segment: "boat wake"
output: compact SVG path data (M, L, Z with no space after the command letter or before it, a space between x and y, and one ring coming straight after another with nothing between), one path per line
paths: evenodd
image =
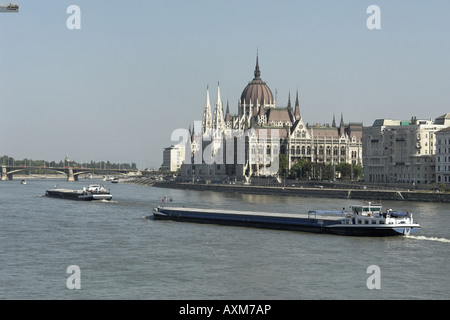
M406 236L406 238L420 240L437 241L437 242L450 243L450 239L434 237L430 237L420 236L408 235L410 236Z
M107 203L118 203L118 201L116 200L109 200L105 199L101 199L99 200L95 200L92 202Z

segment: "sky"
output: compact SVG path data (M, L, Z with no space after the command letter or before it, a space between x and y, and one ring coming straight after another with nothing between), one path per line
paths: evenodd
M231 113L237 113L238 100L244 88L253 79L257 50L262 78L276 95L277 106L286 107L289 93L293 100L298 89L301 115L305 123L331 123L334 114L338 121L342 113L345 122L360 122L369 127L375 119L384 118L407 120L414 116L420 119L433 119L450 111L450 1L322 0L317 1L285 0L160 0L156 1L70 0L16 0L20 7L19 13L0 13L0 155L39 160L58 161L67 156L77 162L102 161L135 163L141 168L160 168L164 148L179 142L171 140L172 132L180 128L186 129L202 117L207 85L213 107L219 82L223 105L229 104ZM366 13L370 4L380 7L380 29L368 29L367 24L374 12ZM73 11L66 12L71 4L80 7L80 29L68 29L67 22L73 23ZM0 5L11 2L0 0Z

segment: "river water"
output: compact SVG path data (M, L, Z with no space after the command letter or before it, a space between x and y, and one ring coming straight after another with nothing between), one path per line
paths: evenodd
M449 299L450 275L450 204L385 201L382 206L400 210L406 208L423 227L415 236L379 238L349 237L285 231L151 220L142 218L151 214L151 209L166 195L173 198L173 204L198 207L210 207L243 210L305 213L310 210L337 210L356 202L350 200L234 194L167 189L139 185L104 182L114 195L111 202L81 202L43 197L45 190L55 186L77 189L95 181L68 182L63 180L36 179L23 186L18 180L0 182L0 299L262 299L278 300L319 299ZM369 289L368 281L380 284L379 289ZM376 265L379 269L374 274L369 267ZM75 266L78 271L68 270L68 266ZM71 284L79 285L71 290Z

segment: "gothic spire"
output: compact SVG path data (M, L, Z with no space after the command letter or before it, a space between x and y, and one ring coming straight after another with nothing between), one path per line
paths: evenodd
M224 122L224 117L221 99L220 94L220 89L219 84L218 82L217 93L217 100L215 106L214 114L213 119L213 127L214 129L223 130L225 129Z
M202 132L204 133L212 129L212 121L211 108L209 94L209 86L207 86L206 95L206 100L203 117L202 122Z
M218 83L217 90L217 94L216 107L219 103L220 105L222 104L221 101L220 92L219 81Z
M294 113L295 119L300 119L300 111L298 95L298 91L297 89L296 96L295 109Z
M288 109L291 109L291 102L290 95L290 91L289 89L288 102L288 106L287 104Z
M229 110L229 102L227 98L227 104L225 116L225 121L226 123L231 121L231 118Z

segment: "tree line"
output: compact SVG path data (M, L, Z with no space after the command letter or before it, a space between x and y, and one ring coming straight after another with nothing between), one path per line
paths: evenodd
M330 164L309 162L307 159L301 159L294 164L289 170L288 165L288 159L284 154L280 154L279 163L279 176L290 179L307 180L335 180L336 178L344 180L358 180L362 175L363 171L362 167L356 164L342 163L335 165Z

